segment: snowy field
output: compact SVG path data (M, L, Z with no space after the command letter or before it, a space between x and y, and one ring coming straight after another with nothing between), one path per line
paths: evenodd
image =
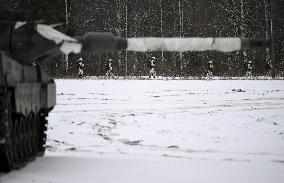
M143 183L172 182L178 183L199 182L208 182L228 183L235 182L284 183L284 80L214 80L210 81L202 80L57 80L57 106L50 114L46 155L31 163L23 169L4 175L0 175L0 183L94 183L116 183L139 182Z

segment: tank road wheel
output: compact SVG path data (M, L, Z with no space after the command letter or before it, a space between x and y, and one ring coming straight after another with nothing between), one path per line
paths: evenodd
M12 116L12 109L11 92L7 90L3 89L0 88L0 171L6 171L6 172L11 170L15 167L14 154L14 144L15 144L14 140L14 136L13 132L15 131L14 128Z
M34 115L31 113L28 118L27 123L28 121L27 130L27 146L28 152L30 155L31 157L33 154L33 127Z
M26 136L25 141L26 146L25 147L25 152L27 153L26 158L32 158L36 157L37 152L38 150L37 146L38 142L38 137L37 124L38 122L36 116L32 113L30 113L28 117L25 121L26 124L25 135Z
M30 151L29 136L30 127L28 126L30 126L30 122L31 118L30 119L30 115L29 113L28 117L23 120L23 125L22 123L23 129L23 143L24 147L23 145L24 157L25 159L29 158L31 156Z
M25 149L24 134L24 119L21 117L20 116L19 123L19 149L20 161L22 161L22 160L25 156L24 147Z
M18 128L17 134L20 134L16 137L17 141L17 148L18 158L16 162L17 164L16 168L19 168L26 164L29 161L33 159L37 156L38 150L39 139L40 135L43 132L40 132L38 127L40 122L31 112L28 116L29 117L19 116L16 121L17 123L18 121L17 130Z
M15 119L14 123L13 121L14 126L13 131L13 143L14 141L13 145L14 159L15 164L16 163L19 162L20 156L19 150L20 152L19 145L20 144L19 137L19 120L17 119Z
M37 132L38 127L38 123L39 123L37 115L34 115L33 118L31 125L32 139L31 138L32 142L31 144L32 148L32 152L33 156L36 156L38 149L38 130Z

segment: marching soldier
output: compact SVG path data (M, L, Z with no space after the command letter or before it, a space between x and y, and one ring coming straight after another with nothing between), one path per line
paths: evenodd
M212 79L213 75L213 71L214 65L213 67L213 62L211 59L207 64L206 70L207 70L206 74L206 78L208 79Z
M156 72L155 67L156 67L155 63L155 59L157 58L153 57L152 58L150 61L149 65L150 69L150 73L149 78L156 78Z
M111 77L114 75L112 71L113 70L112 65L112 59L109 59L109 61L106 65L106 69L107 73L106 71L106 77L110 78Z
M83 61L81 57L79 60L79 68L78 75L81 79L82 78L84 74L83 67L84 69L84 64L81 62Z
M272 74L272 67L271 60L267 62L265 66L265 70L268 77L270 77Z
M247 78L251 78L252 76L252 72L253 68L252 65L252 61L247 61L249 62L245 63L246 70L246 74L245 77Z

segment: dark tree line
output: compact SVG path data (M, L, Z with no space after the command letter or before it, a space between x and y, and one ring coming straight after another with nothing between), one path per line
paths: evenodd
M48 23L65 22L76 31L76 35L81 35L87 32L95 31L100 32L111 32L117 36L126 37L147 37L151 36L164 37L244 37L251 38L270 39L271 35L271 0L208 0L204 1L194 0L51 0L47 1L31 0L21 1L23 0L3 0L7 3L2 3L1 8L38 7L39 15L44 17ZM96 53L83 53L79 55L71 55L67 58L56 58L48 63L42 63L51 75L60 77L71 76L76 76L78 67L78 58L82 57L85 64L85 73L88 75L104 75L106 71L105 66L106 62L111 58L115 61L113 66L115 74L122 76L129 75L133 76L140 75L147 75L149 70L147 66L150 57L155 56L157 59L157 71L158 75L169 76L199 76L203 74L207 61L212 60L215 66L213 74L223 76L244 76L245 70L243 66L245 61L252 60L254 65L254 75L263 75L265 72L264 65L270 60L271 50L266 50L252 50L229 53L211 52L197 52L175 53L160 52L146 53L125 52L100 54Z

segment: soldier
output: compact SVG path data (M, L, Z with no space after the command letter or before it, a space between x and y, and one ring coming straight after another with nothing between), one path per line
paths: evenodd
M272 73L272 67L271 60L270 60L266 63L265 68L265 70L268 77L270 77Z
M245 77L247 78L251 78L252 76L252 72L253 68L252 65L252 61L247 61L249 62L245 63L246 70L246 74Z
M208 79L212 79L213 75L213 69L214 65L213 67L213 61L211 60L207 63L206 72L206 78Z
M149 78L152 78L150 77L155 78L156 78L156 72L155 68L156 64L155 66L155 59L157 58L153 57L152 58L149 62L150 73Z
M84 65L82 62L83 61L81 57L79 60L79 68L78 75L81 79L83 77L84 73L83 69Z
M106 69L107 73L106 71L106 77L111 78L109 77L113 77L114 73L113 75L112 69L113 71L112 64L112 59L109 59L108 65L107 63L106 65Z

